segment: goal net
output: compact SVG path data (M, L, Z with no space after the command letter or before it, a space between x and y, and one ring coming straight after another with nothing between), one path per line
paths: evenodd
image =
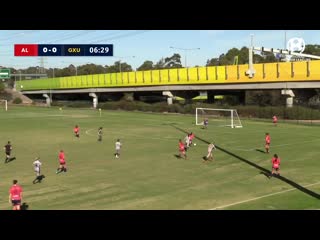
M196 108L196 115L195 113L196 121L196 125L203 125L205 119L208 119L208 125L221 126L227 126L233 128L241 128L242 126L237 110L233 109L222 109L202 108Z

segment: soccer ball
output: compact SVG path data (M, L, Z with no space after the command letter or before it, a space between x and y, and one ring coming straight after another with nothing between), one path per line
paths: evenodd
M196 143L192 144L195 146L196 146Z
M59 108L59 110L62 110L62 108Z

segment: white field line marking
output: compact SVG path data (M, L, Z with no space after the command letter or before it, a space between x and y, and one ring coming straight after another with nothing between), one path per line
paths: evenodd
M208 210L215 210L219 209L224 208L235 205L248 202L256 200L267 197L280 194L291 191L296 190L298 189L295 188L291 188L293 189L289 189L282 191L278 192L269 194L254 198L241 201L233 203L226 205L225 205L210 209ZM303 186L304 187L308 187L320 184L320 182L317 182L315 183Z
M277 145L271 145L271 148L274 148L286 146L297 145L297 144L299 145L307 143L319 141L320 139L312 139L314 140L305 141L301 141L294 143L283 144ZM249 149L245 149L236 147L231 147L233 148L228 147L228 149L243 151L254 151L258 148L261 148L261 146L258 147ZM230 142L226 143L229 144L229 143ZM221 147L223 147L222 145ZM239 147L241 147L240 145Z
M93 135L88 133L90 132L95 129L89 129L85 131L86 134L90 136L95 136Z
M1 116L1 119L6 119L4 120L11 119L22 119L37 118L47 118L62 117L66 117L63 115L43 115L39 116L13 116L5 117Z
M124 136L132 137L141 139L145 139L162 140L173 141L177 141L178 138L176 137L165 137L159 138L161 137L156 137L140 136L142 135L131 133L133 134L127 133L123 133L119 131L108 131L106 132ZM86 134L90 136L94 136L96 135L92 135L90 132L96 129L89 129L85 131Z

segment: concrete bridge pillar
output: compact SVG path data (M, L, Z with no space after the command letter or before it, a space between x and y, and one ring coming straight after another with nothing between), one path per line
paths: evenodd
M214 103L215 101L215 95L213 91L207 91L207 103Z
M52 100L51 100L49 95L47 94L43 94L43 97L47 98L46 99L46 103L49 108L51 105Z
M89 96L93 98L93 108L95 108L96 110L98 103L98 96L94 93L89 93Z
M292 90L288 89L283 89L281 92L282 95L286 95L286 107L292 107L293 105L293 97L295 96Z
M173 97L174 97L172 93L169 91L163 91L162 94L166 96L168 96L167 99L168 106L169 104L170 106L173 102Z

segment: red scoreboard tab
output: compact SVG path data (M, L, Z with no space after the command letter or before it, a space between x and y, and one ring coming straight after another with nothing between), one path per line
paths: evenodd
M15 44L14 47L14 56L38 56L38 44Z

